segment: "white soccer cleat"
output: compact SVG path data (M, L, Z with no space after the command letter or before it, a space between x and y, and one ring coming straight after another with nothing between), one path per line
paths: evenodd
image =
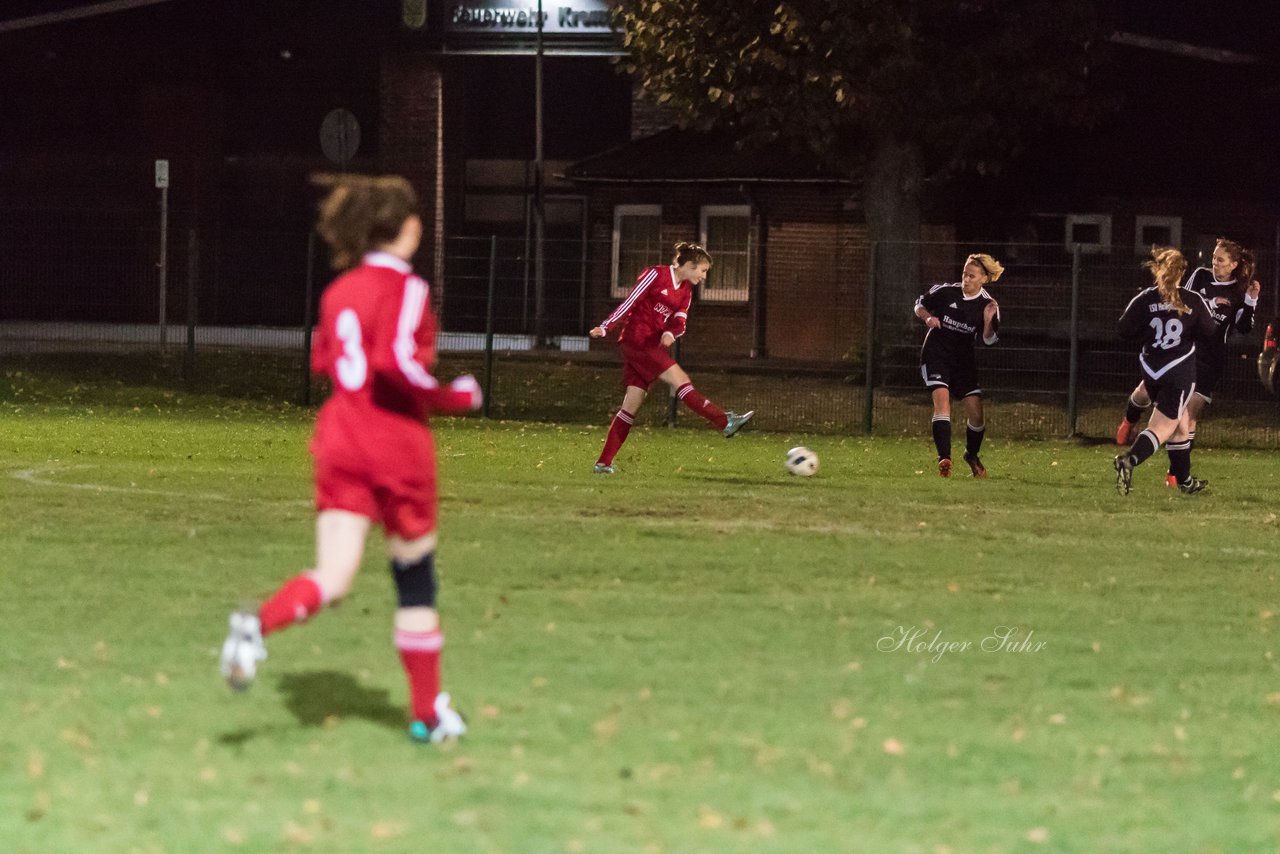
M467 727L461 715L451 707L451 698L449 693L443 691L437 695L434 705L434 709L438 724L430 731L430 742L435 743L456 739L467 733Z
M245 690L256 676L256 664L267 659L267 653L261 632L260 620L255 614L237 611L231 614L229 620L229 632L223 646L220 661L221 673L231 687L237 690Z
M739 432L754 415L754 410L741 414L735 413L730 411L726 412L726 426L723 431L723 435L727 438L731 438Z

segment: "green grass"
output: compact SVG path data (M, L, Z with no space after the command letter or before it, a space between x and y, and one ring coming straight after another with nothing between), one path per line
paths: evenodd
M269 639L271 655L252 691L232 695L217 678L215 657L230 607L263 596L312 559L308 412L162 393L122 391L104 402L0 397L0 626L0 838L6 851L349 851L534 852L1257 851L1280 845L1280 676L1277 653L1280 464L1267 452L1198 449L1194 469L1211 480L1209 493L1186 498L1162 486L1163 455L1139 469L1131 497L1113 493L1109 446L1002 441L995 426L984 453L991 479L937 478L925 426L913 439L746 433L728 443L708 431L636 428L611 479L590 475L603 428L441 420L443 617L446 631L445 680L473 725L461 744L423 749L404 738L406 686L390 641L393 592L377 537L350 599L336 609ZM944 653L877 648L912 627L971 648ZM787 477L780 457L798 442L817 450L823 470L810 481ZM983 651L980 643L1003 625L1030 642L1026 651Z

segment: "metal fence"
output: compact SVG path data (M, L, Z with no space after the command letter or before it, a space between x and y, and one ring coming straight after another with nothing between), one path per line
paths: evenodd
M978 353L992 439L1112 436L1127 393L1139 379L1135 349L1115 339L1115 320L1134 293L1150 281L1132 247L1089 252L1042 244L981 245L919 244L845 247L830 254L816 274L778 294L752 282L752 299L794 301L794 311L765 313L748 304L733 314L696 300L679 359L701 391L726 408L757 410L754 428L796 434L928 434L930 404L919 378L917 357L924 330L910 309L929 282L956 280L968 251L989 251L1007 263L1005 277L988 288L1002 306L1001 342ZM0 361L92 382L138 381L185 391L309 404L325 392L307 373L309 328L328 273L323 253L308 234L296 231L199 233L190 229L171 232L166 276L157 267L159 232L148 214L82 217L0 214ZM442 259L443 278L432 288L441 317L439 375L473 372L488 389L487 417L605 424L622 398L617 346L585 335L618 301L607 293L613 247L576 237L546 241L541 260L527 236L449 237ZM1254 367L1264 325L1278 314L1280 284L1273 252L1258 258L1264 288L1253 333L1231 338L1229 367L1198 433L1200 442L1280 448L1280 405L1265 392ZM811 359L751 357L760 338L807 334L806 316L829 338ZM665 388L656 387L638 420L643 424L697 424L699 419L674 404ZM1205 249L1187 249L1191 266L1208 262Z

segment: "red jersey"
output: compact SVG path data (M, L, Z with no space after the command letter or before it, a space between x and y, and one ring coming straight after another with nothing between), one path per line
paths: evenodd
M359 266L336 279L324 293L312 351L312 372L330 376L334 391L319 413L311 451L317 456L355 471L375 472L408 467L434 467L434 456L425 418L431 411L456 412L475 407L480 392L473 382L441 388L434 375L436 322L428 302L428 286L404 260L387 253L369 253Z
M648 268L641 273L636 284L626 298L601 325L607 332L615 326L621 326L619 340L636 347L659 346L662 332L670 332L677 338L684 335L693 287L689 283L676 281L674 266L663 265Z

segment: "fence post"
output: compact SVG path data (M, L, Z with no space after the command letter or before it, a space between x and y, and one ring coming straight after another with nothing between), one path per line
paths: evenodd
M676 388L673 386L669 386L669 399L666 426L670 428L677 426L678 414L678 399L676 396ZM681 343L678 337L672 347L672 357L678 364L681 360L680 355Z
M306 272L305 281L305 299L303 323L304 347L303 359L302 396L302 405L311 406L311 374L310 370L312 345L312 328L313 324L312 311L314 288L314 281L315 231L309 231L307 242Z
M1080 269L1081 254L1079 244L1074 244L1072 254L1072 268L1069 339L1069 366L1067 411L1069 436L1077 435L1079 401L1078 397L1079 339L1079 317Z
M167 283L169 262L168 257L168 233L169 217L167 161L163 181L161 177L158 160L157 165L157 186L161 191L160 234L159 256L157 265L158 269L158 301L159 305L158 320L159 345L162 356L167 353Z
M864 432L868 434L873 433L874 413L874 379L876 364L876 325L877 303L877 244L873 241L870 246L866 333L866 353L864 370L865 378L863 425Z
M198 260L199 247L197 230L193 228L188 231L187 268L187 329L186 346L183 370L183 377L189 391L193 385L195 361L195 333L197 320Z
M485 358L482 415L486 418L491 417L491 408L493 381L493 350L496 274L497 235L491 235L490 242L488 286L487 293L485 331Z

